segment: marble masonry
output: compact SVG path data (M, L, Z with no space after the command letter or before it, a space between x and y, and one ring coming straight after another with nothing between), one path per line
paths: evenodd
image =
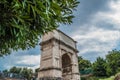
M78 54L77 56L78 51L76 47L76 41L75 41L70 37L65 34L59 30L54 30L54 31L46 33L42 38L42 42L40 43L41 47L41 56L40 69L38 75L39 80L80 80L80 76L78 66Z

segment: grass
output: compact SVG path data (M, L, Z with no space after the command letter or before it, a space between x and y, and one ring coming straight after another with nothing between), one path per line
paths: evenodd
M116 76L110 76L112 77L101 79L98 80L114 80L114 77Z
M81 80L114 80L116 76L120 74L120 73L117 73L117 74L108 78L104 78L106 77L102 78L93 76L88 77L86 76L87 77L83 76L82 75Z
M115 77L119 74L120 74L120 73L118 73L114 76L112 76L108 78L100 79L98 80L114 80Z
M82 77L81 80L114 80L115 76L112 76L108 78L104 78L96 77L92 76L92 77L87 78L89 77Z

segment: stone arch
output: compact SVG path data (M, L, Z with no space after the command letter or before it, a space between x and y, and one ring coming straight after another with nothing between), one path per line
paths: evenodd
M45 34L42 38L42 42L40 43L41 47L41 56L40 69L38 75L39 80L80 80L79 70L78 67L77 52L78 52L76 46L76 41L73 40L73 39L62 32L58 30L54 30L53 32L48 32L48 34Z
M68 76L68 75L70 76L73 77L70 75L69 74L73 73L72 72L72 60L70 56L66 53L62 55L62 78L63 76L65 80Z

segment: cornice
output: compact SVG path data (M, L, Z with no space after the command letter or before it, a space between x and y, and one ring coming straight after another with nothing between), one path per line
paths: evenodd
M58 43L63 45L71 49L77 53L78 53L78 50L67 44L61 40L59 40L53 37L53 38L50 39L40 43L41 46L47 44L52 41L54 41L58 42Z

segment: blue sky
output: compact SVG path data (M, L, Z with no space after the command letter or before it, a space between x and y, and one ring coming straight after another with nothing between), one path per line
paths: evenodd
M120 0L79 0L80 2L79 6L77 7L77 11L74 11L75 18L73 20L73 24L69 25L60 25L59 29L77 41L77 47L79 51L78 55L82 56L82 57L91 61L92 62L94 62L97 56L105 57L105 56L109 50L110 52L112 49L116 49L120 50L120 11ZM15 51L10 55L0 58L0 70L8 69L13 66L26 67L28 67L34 69L39 67L40 65L40 47L39 45L35 45L37 46L33 49L27 50L24 51L20 50L16 52Z

